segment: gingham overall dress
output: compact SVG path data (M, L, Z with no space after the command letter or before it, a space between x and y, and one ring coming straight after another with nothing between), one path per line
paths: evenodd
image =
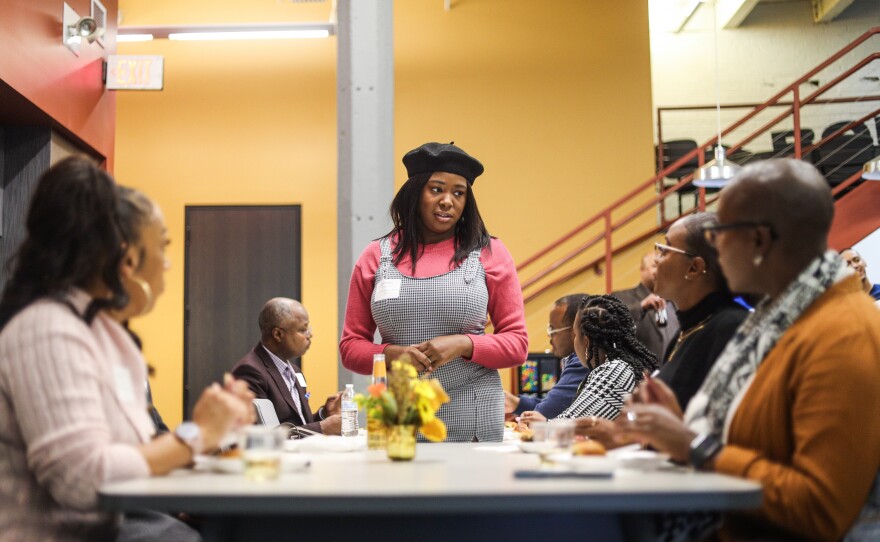
M371 312L384 343L399 345L417 344L439 336L458 334L483 335L487 318L488 294L485 271L480 260L481 249L473 250L462 265L444 274L433 277L415 278L404 275L393 265L389 238L380 240L381 257L374 281L374 292L371 298ZM421 378L437 378L450 397L450 402L442 406L438 414L447 426L447 442L501 441L503 433L504 405L503 389L498 371L458 357ZM399 279L401 283L399 297L375 301L378 283L386 279Z

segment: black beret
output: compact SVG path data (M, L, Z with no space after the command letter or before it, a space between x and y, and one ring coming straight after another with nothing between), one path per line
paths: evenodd
M452 143L446 144L430 142L406 153L402 160L407 170L408 178L420 174L442 171L459 175L465 178L471 186L476 178L483 173L484 167L480 162Z

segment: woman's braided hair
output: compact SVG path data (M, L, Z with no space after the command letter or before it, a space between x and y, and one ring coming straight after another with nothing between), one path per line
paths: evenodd
M643 371L650 373L658 366L657 357L642 344L635 336L635 323L626 305L613 295L588 296L581 304L580 332L589 339L586 363L591 365L600 359L599 351L604 351L608 359L621 360L630 365L636 376L637 382L641 380Z

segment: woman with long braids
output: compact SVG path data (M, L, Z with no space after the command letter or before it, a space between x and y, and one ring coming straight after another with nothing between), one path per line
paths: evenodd
M371 373L373 354L384 353L387 362L407 357L424 378L437 378L452 399L437 414L448 427L447 442L501 441L503 433L504 394L498 369L519 365L526 358L528 344L522 296L514 264L504 244L489 235L478 210L473 191L474 180L484 171L481 163L453 144L427 143L405 154L403 161L409 177L391 203L390 212L394 227L388 235L369 244L359 258L352 273L340 350L344 367L362 374ZM486 314L491 316L494 332L485 335ZM373 344L377 328L381 337L380 344Z
M656 356L634 337L635 325L628 308L617 297L610 295L588 296L574 321L575 339L575 350L584 365L592 368L571 405L555 419L592 417L613 420L618 416L624 405L625 398L642 379L645 371L651 373L657 366ZM521 422L528 423L546 419L535 411L526 411L520 418Z

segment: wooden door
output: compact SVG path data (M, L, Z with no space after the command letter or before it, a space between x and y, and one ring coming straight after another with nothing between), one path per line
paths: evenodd
M301 300L301 207L297 205L281 206L190 206L186 207L184 378L183 406L186 418L191 415L191 409L202 390L213 382L221 382L223 375L258 342L260 336L257 320L259 311L267 299L280 296Z

